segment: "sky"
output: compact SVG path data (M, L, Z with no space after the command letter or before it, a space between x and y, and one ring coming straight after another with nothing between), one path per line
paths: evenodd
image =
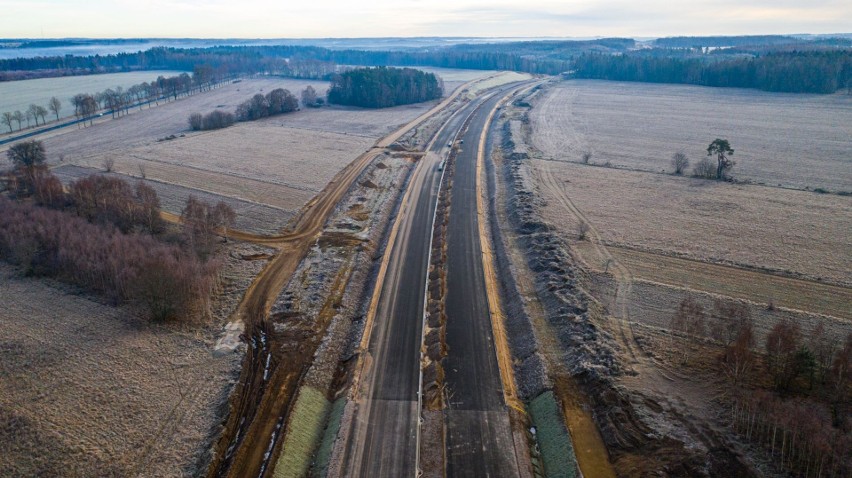
M840 33L852 31L852 0L817 0L801 1L779 0L560 0L361 0L0 0L0 38L51 38L74 37L103 38L289 38L459 36L468 37L581 37L604 36L638 37L810 33Z

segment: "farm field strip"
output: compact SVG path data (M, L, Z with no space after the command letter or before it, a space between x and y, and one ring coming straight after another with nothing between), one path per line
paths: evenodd
M715 137L729 139L735 151L733 177L773 186L780 185L797 188L823 188L833 191L852 191L852 140L848 126L852 121L852 96L842 94L828 95L787 94L725 88L579 80L559 82L541 93L530 115L533 131L533 145L547 156L558 160L579 162L584 151L592 152L591 162L658 172L662 170L671 171L670 160L672 153L683 150L694 162L706 156L706 147Z
M620 262L630 269L636 279L709 293L744 299L764 306L769 303L792 310L825 315L852 322L852 310L848 307L852 302L852 288L786 277L750 270L623 248L615 246L608 246L609 252ZM584 259L597 256L590 243L580 242L572 246ZM595 260L586 260L587 264L595 271L602 272L602 264Z

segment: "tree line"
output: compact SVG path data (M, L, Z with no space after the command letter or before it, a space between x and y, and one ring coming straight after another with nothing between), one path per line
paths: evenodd
M210 297L216 286L220 261L215 255L216 233L230 227L236 217L232 209L224 203L209 205L190 196L182 215L182 229L178 237L169 233L160 215L160 201L156 192L142 181L133 185L119 178L95 175L74 181L66 188L46 169L44 146L36 140L13 145L7 153L14 167L5 173L9 198L0 196L0 258L18 266L28 275L52 277L103 296L115 303L134 303L146 309L151 319L160 321L200 312L208 314Z
M614 55L596 54L583 54L575 59L569 76L575 78L662 83L681 83L707 86L751 88L779 92L806 93L833 93L839 90L852 88L852 49L816 51L771 52L754 57L713 60L701 57L657 57L628 53Z
M748 440L762 447L773 456L780 459L779 464L799 476L847 476L852 470L852 422L850 418L850 403L852 383L852 332L843 341L827 331L821 322L806 337L796 322L783 320L776 323L766 337L761 350L755 338L754 326L748 307L741 303L716 300L710 311L691 297L686 297L680 304L670 323L670 329L683 338L672 340L679 362L687 365L693 352L693 343L710 341L722 347L718 359L719 372L729 379L730 417L733 428ZM765 390L764 382L772 389Z
M78 93L68 100L74 108L74 117L79 120L87 117L91 122L98 111L107 111L114 117L129 113L130 108L137 106L141 109L146 104L173 99L209 90L218 86L226 80L216 77L210 69L205 67L196 67L192 76L186 73L169 77L159 76L156 80L133 85L126 89L119 86L95 93ZM47 108L33 104L25 111L5 112L0 116L3 125L12 133L16 124L19 132L23 129L23 123L26 119L28 129L34 121L36 128L41 118L41 125L45 125L48 110L55 115L57 122L62 108L62 101L53 96L48 102Z
M443 92L443 86L438 78L433 74L409 68L376 67L354 69L335 76L328 94L328 102L339 104L373 108L380 108L426 101L442 97Z
M336 50L310 46L266 45L262 46L221 46L205 48L174 48L158 47L139 52L105 55L20 58L0 60L0 81L51 76L65 76L100 73L164 69L191 71L200 66L210 69L217 78L226 78L248 74L272 74L305 79L328 79L339 70L338 65L391 66L428 66L452 68L522 71L532 73L557 74L567 70L567 61L527 54L514 53L510 47L488 48L481 46L460 47L417 51Z

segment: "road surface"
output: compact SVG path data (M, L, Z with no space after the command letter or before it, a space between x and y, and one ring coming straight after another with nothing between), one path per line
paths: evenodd
M463 138L464 143L456 158L447 235L447 293L445 299L447 355L444 360L445 384L449 401L445 415L446 433L446 468L448 477L509 477L518 476L511 431L494 344L483 266L476 193L477 157L483 130L492 110L504 95L498 94L486 101L474 116Z
M447 122L430 149L413 173L408 186L409 193L401 208L399 226L380 293L369 341L354 425L347 440L347 449L344 459L344 475L363 477L411 477L417 474L417 457L418 393L420 382L420 356L430 238L441 174L439 164L448 152L447 146L457 135L468 117L472 117L471 133L465 136L465 149L473 152L473 159L464 159L475 167L475 152L485 120L493 106L509 87L499 87L496 95L482 96L470 102ZM466 373L477 375L481 373L494 374L486 381L495 388L493 400L484 402L478 398L464 404L453 416L453 427L467 417L468 422L479 422L475 428L484 438L471 443L495 444L495 440L486 437L504 433L510 448L501 450L495 447L477 459L472 470L491 468L481 464L492 459L501 470L506 459L495 455L513 455L508 420L500 393L499 371L490 366L483 368L477 366ZM485 353L495 361L493 350L482 349L477 343L476 354ZM490 328L486 302L482 321ZM476 214L475 201L471 200L472 214ZM457 457L470 456L476 453L458 453ZM478 243L478 232L471 238ZM484 290L479 300L485 301ZM458 340L467 340L468 333ZM464 440L468 435L457 435Z

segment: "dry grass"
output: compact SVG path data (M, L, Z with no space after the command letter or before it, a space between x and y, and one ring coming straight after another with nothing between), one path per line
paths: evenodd
M706 155L707 145L715 138L727 138L736 152L734 158L738 163L732 172L735 177L773 185L852 191L852 138L849 127L852 122L852 95L827 95L782 94L736 89L596 81L568 81L559 83L539 96L530 115L534 129L533 142L546 156L565 161L580 161L583 151L593 151L592 162L652 171L671 170L670 160L673 153L684 150L694 163Z
M852 198L749 185L739 185L550 161L532 161L539 180L539 188L546 202L543 212L547 220L561 228L567 237L576 237L577 223L554 190L565 193L593 224L607 243L701 260L788 271L848 285L852 282Z
M305 109L301 111L269 119L264 121L277 125L295 128L359 136L375 140L388 134L428 111L437 104L439 100L379 109L369 109L335 105L314 109Z
M106 156L114 158L116 171L133 173L140 162L158 162L185 168L182 175L157 178L164 181L180 183L183 177L194 175L190 168L220 175L249 179L255 182L275 184L311 193L318 192L341 169L359 154L368 149L374 141L366 138L276 126L268 122L241 123L226 129L188 135L173 140L158 142L107 153L93 152L82 156L66 157L66 162L91 167L98 167ZM146 163L146 175L154 178L155 167Z
M686 259L610 246L608 250L616 260L627 268L635 278L653 283L747 300L765 308L771 302L774 306L830 316L852 321L852 310L848 307L852 302L852 289L845 287L772 275L760 272L690 260ZM596 257L594 249L587 241L574 244L574 249L585 259ZM592 270L602 272L606 264L590 263Z
M58 476L71 477L104 476L189 476L206 452L207 435L217 423L217 409L225 397L237 363L235 356L216 358L210 354L214 336L208 331L180 331L172 327L154 326L133 317L128 308L114 308L34 279L20 279L9 266L0 265L0 306L4 312L0 334L0 472L4 477Z

